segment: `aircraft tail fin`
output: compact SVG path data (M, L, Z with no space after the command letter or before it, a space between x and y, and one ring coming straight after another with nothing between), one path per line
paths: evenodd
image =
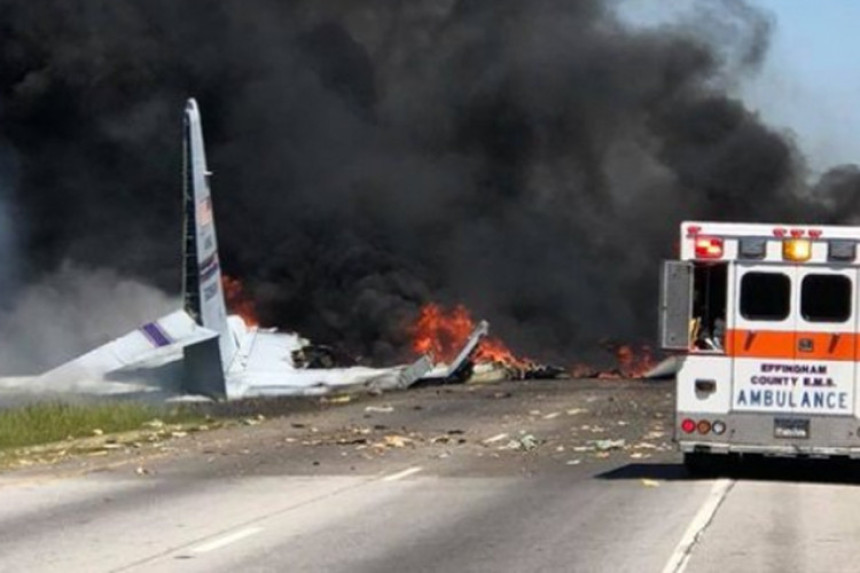
M200 112L195 99L189 99L185 107L184 120L183 151L184 241L183 292L185 310L198 324L219 334L219 345L222 370L226 371L237 351L237 344L230 330L222 282L213 209L209 181L210 173L207 168Z

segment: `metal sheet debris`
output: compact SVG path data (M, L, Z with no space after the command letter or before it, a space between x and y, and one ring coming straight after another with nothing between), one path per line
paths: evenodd
M609 451L623 449L627 442L623 439L614 440L608 439L606 440L599 440L591 442L598 451L606 452Z

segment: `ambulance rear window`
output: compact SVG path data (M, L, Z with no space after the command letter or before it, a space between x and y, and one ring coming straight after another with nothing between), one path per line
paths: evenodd
M841 275L811 274L803 278L801 289L801 314L806 321L813 322L845 322L850 318L852 311L852 286L851 281L848 277Z
M748 320L773 321L781 321L788 317L790 310L790 298L791 284L788 276L782 273L750 272L743 275L741 280L740 299L740 311L743 317Z

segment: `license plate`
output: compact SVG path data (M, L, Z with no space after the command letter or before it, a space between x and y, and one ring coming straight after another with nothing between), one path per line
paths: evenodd
M795 439L809 439L809 428L810 424L808 419L798 419L778 418L774 420L774 434L775 438Z

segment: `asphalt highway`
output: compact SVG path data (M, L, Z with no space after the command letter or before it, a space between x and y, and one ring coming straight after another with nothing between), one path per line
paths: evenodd
M276 419L179 438L159 447L74 458L49 466L28 467L0 474L0 571L330 571L334 572L469 571L699 572L724 571L848 571L857 569L860 495L851 465L785 463L729 469L724 478L689 479L671 445L671 386L638 382L557 381L424 389L285 414Z

